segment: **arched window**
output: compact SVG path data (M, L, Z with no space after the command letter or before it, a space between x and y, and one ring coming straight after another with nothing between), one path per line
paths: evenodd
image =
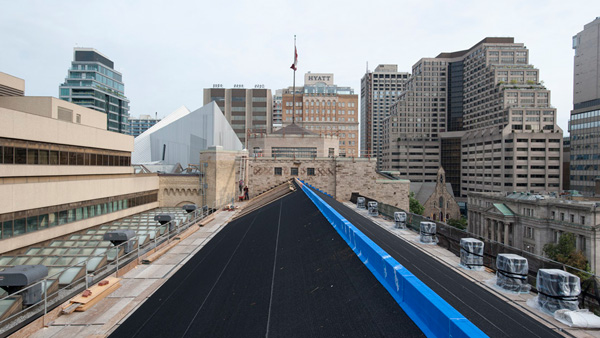
M439 199L439 204L440 208L443 208L444 204L444 200L443 197L440 196Z

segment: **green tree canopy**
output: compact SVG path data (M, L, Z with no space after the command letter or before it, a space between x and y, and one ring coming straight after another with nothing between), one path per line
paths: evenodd
M572 267L585 271L590 272L591 270L587 260L583 252L576 250L576 236L572 233L562 233L558 243L549 243L543 246L543 250L547 257L551 259ZM576 274L583 280L590 276L575 270L569 272Z
M409 197L409 211L414 214L423 215L424 210L424 206L422 206L420 202L414 197L414 192L410 192Z

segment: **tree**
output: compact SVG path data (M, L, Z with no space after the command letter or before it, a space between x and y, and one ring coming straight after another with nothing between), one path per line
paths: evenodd
M448 225L455 227L459 229L464 230L467 228L467 220L465 217L461 217L461 219L449 219L447 222Z
M414 197L414 192L410 192L409 197L409 211L414 214L423 215L424 210L424 206L422 206L420 202Z
M543 246L543 250L546 255L549 258L564 264L584 271L591 272L591 270L587 260L583 252L576 250L576 239L574 233L563 233L559 239L559 243L549 243ZM587 279L589 275L577 270L572 270L571 272L579 276L582 280Z

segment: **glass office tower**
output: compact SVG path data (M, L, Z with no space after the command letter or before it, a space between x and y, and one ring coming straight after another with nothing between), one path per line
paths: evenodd
M114 63L104 55L92 48L75 48L73 60L64 83L60 85L59 95L60 99L102 112L107 113L107 129L113 131L125 134L131 134L129 120L129 101L124 94L124 85L122 79L122 74L114 70Z

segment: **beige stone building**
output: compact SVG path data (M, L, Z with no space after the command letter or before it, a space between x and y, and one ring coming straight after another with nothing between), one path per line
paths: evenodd
M283 158L249 158L248 163L248 184L251 194L257 194L292 178L298 178L330 194L336 199L345 201L349 199L354 191L378 201L407 210L409 206L408 199L410 182L406 180L391 180L381 175L376 172L376 159L362 158L299 158L295 159Z
M145 175L134 175L130 160L134 137L106 130L106 117L103 113L51 97L35 97L19 96L24 89L24 81L4 74L0 84L2 88L14 88L14 92L3 90L4 95L19 95L15 96L0 96L0 189L1 200L0 207L0 254L43 241L92 227L147 210L158 207L159 178L155 174Z
M334 76L330 73L306 73L304 81L304 86L296 88L297 94L292 93L291 89L284 91L282 97L282 120L283 126L295 123L316 134L325 135L332 135L338 137L340 156L359 157L359 134L358 125L359 121L358 108L358 97L350 87L340 87L334 84Z
M593 271L597 273L600 269L600 254L598 250L600 242L600 236L596 230L600 224L600 204L596 201L575 200L564 198L559 198L555 195L541 195L522 192L506 193L475 193L469 194L468 203L469 208L468 231L485 238L518 248L537 255L543 255L543 246L548 243L558 243L561 234L568 232L576 235L576 249L583 251Z
M330 157L339 156L339 140L337 136L333 135L322 135L316 134L300 127L296 124L291 124L270 134L261 134L253 133L249 135L248 148L251 157L301 157L305 158L322 157Z

